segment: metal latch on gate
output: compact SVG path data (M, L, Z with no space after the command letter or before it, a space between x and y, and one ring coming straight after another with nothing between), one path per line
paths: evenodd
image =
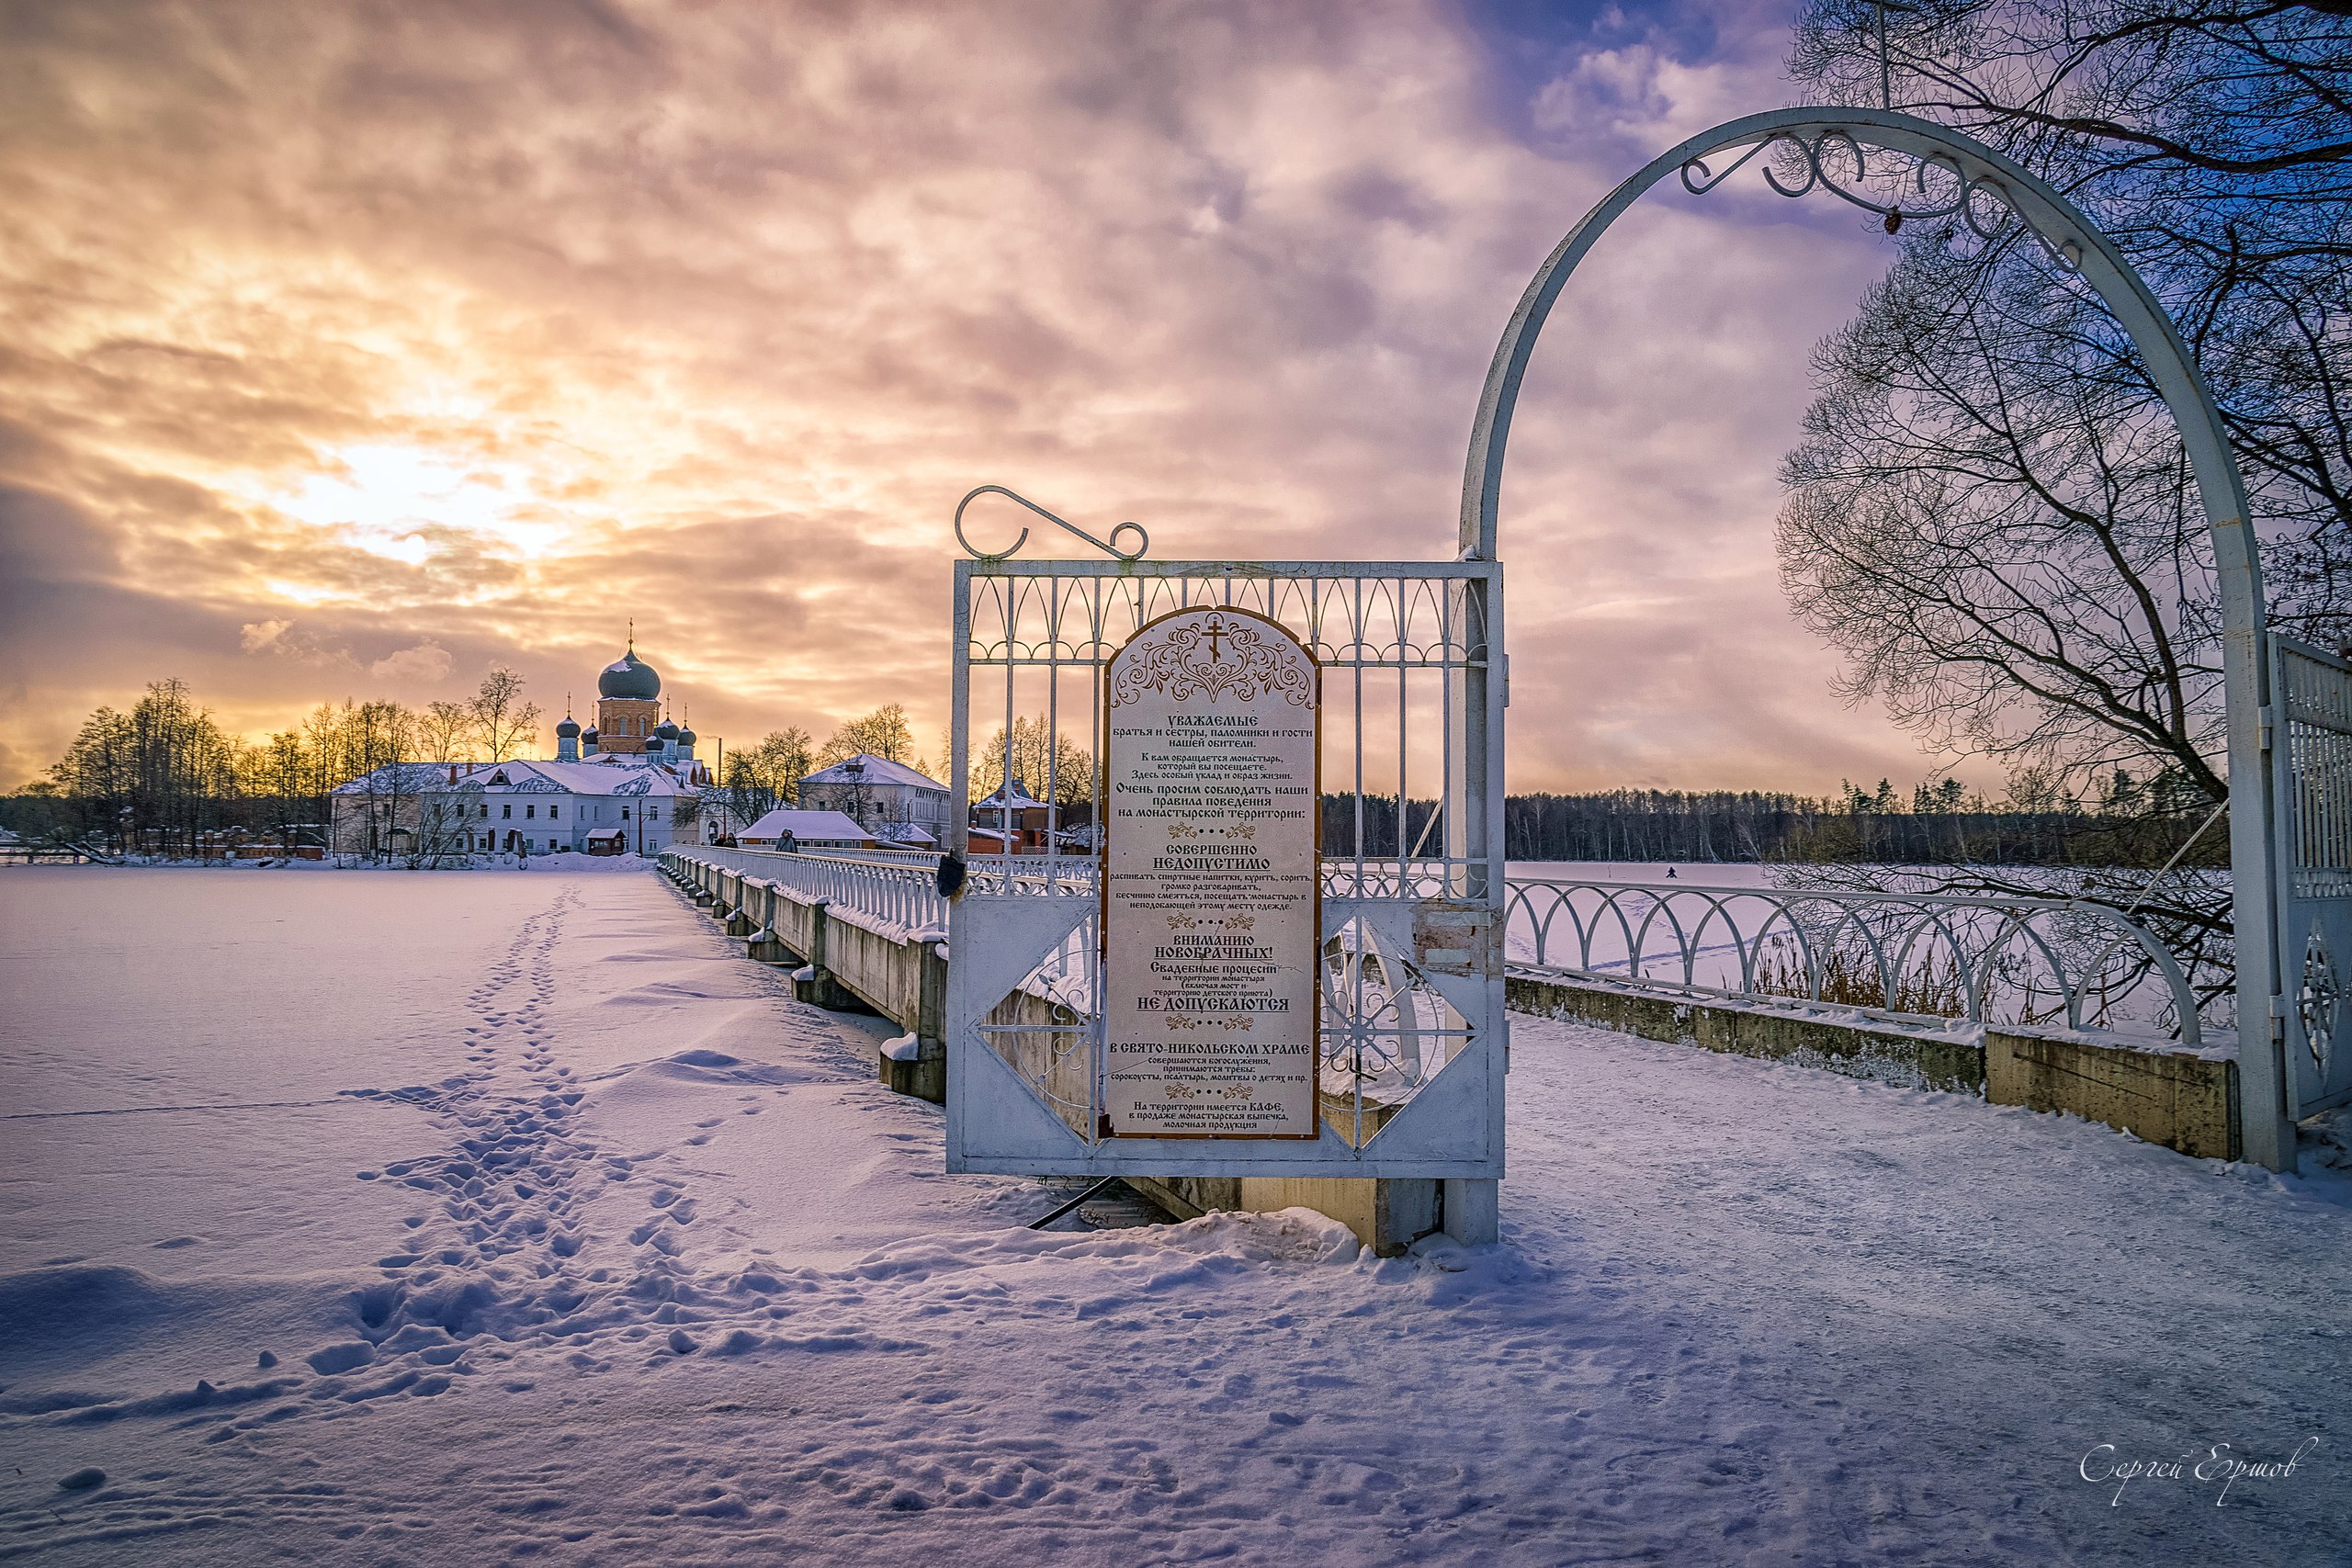
M1423 968L1445 973L1490 976L1498 969L1501 929L1487 906L1448 902L1429 902L1417 905L1414 910L1414 944L1416 960Z

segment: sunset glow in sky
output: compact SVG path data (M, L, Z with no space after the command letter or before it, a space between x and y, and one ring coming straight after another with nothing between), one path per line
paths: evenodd
M516 666L555 717L568 691L582 714L628 625L702 734L737 742L903 701L932 748L946 720L952 506L973 484L1005 483L1098 532L1133 517L1161 557L1449 558L1468 427L1489 355L1525 281L1563 231L1616 180L1691 130L1791 98L1783 6L1551 7L1458 4L910 6L570 3L336 5L37 6L0 20L0 788L40 774L89 709L177 674L231 727L259 735L325 698L461 696L495 660ZM1787 619L1770 545L1777 462L1805 405L1804 358L1891 255L1860 213L1774 198L1746 178L1703 199L1662 187L1613 231L1554 314L1516 424L1502 525L1513 649L1512 788L1794 786L1928 771L1911 741L1828 694L1836 660Z

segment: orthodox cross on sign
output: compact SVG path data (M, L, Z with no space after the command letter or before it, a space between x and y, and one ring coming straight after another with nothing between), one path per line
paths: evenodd
M1227 634L1223 622L1220 618L1211 617L1206 624L1205 634L1211 647L1212 660L1217 660L1221 656L1221 639Z

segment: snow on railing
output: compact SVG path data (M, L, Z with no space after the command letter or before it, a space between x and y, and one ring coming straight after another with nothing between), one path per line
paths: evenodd
M1541 876L1510 877L1507 958L1517 971L1555 974L1676 995L1824 1004L1975 1025L2010 1023L2178 1038L2188 1047L2202 1044L2196 998L2177 959L2153 932L2109 905L2069 899L1641 883Z
M667 854L719 867L775 886L808 901L824 900L834 913L886 934L911 940L944 940L947 931L947 903L937 892L935 862L911 864L833 855L692 846L673 848Z
M916 867L933 872L941 857L938 851L837 848L808 852L825 858Z

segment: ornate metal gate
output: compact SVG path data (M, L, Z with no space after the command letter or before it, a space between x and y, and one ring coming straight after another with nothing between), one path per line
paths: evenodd
M958 562L955 582L954 838L967 877L950 912L948 1168L999 1173L1242 1177L1396 1177L1492 1179L1501 1177L1507 1032L1503 984L1501 568L1495 562L1394 563L1154 562L1114 551L1116 560L1015 562L1005 554ZM1319 666L1321 821L1317 1135L1298 1139L1109 1135L1100 852L1106 818L1104 667L1133 634L1170 613L1206 606L1238 608L1274 622L1296 638Z
M2285 993L2281 998L2288 1060L2286 1089L2289 1118L2301 1118L2352 1100L2352 1021L2345 1017L2344 987L2352 971L2352 663L2274 632L2270 639L2273 665L2272 775L2277 794L2279 932Z

